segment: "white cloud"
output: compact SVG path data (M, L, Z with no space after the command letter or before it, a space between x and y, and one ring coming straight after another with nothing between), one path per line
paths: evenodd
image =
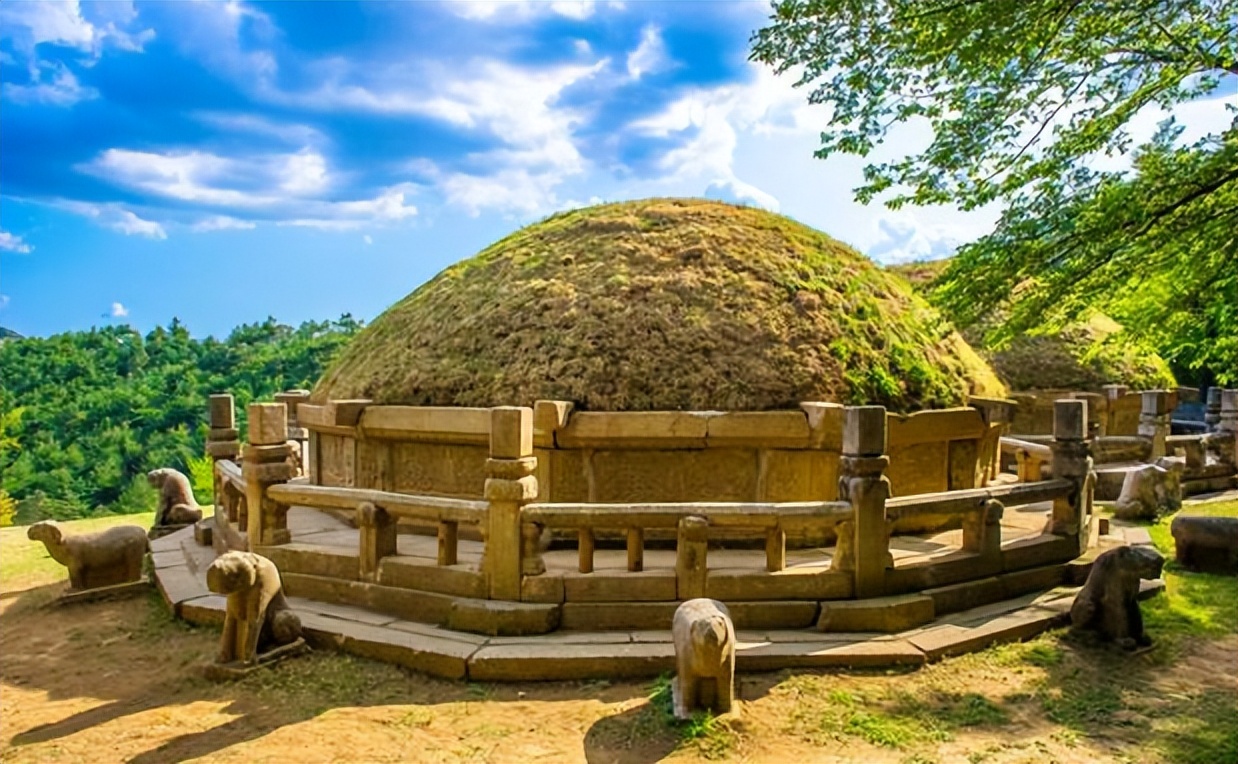
M670 62L660 31L656 26L648 25L643 28L639 45L627 57L626 66L629 77L634 80L640 79L643 75L657 72L667 67Z
M239 219L223 215L218 215L203 219L190 226L191 230L195 232L208 232L224 230L248 230L257 227L254 222Z
M714 180L708 185L704 194L705 198L718 199L734 203L754 205L777 213L780 208L779 201L772 195L752 185L739 180L733 177Z
M132 212L114 203L94 203L71 200L55 200L48 203L54 206L96 220L99 224L126 235L140 235L157 239L166 239L166 231L159 223L141 218Z
M373 199L341 202L302 202L295 208L307 216L278 221L279 226L307 227L330 231L342 231L355 230L378 223L396 223L418 215L417 206L406 203L406 195L412 193L415 187L408 183L385 189Z
M64 2L7 2L0 5L0 25L20 31L13 35L31 48L42 43L47 43L90 50L94 41L95 34L93 26L82 17L77 0L68 0Z
M138 17L132 2L119 1L98 3L90 5L92 19L86 19L77 0L56 0L37 2L0 2L0 26L9 29L8 34L20 49L32 55L36 46L46 43L91 52L96 59L105 45L110 44L123 50L140 52L155 35L154 29L132 30L128 28Z
M590 55L592 52L592 47L588 40L584 39L577 39L573 41L573 47L576 53L580 55Z
M3 95L18 103L37 103L61 106L70 106L80 101L96 98L99 94L94 88L82 86L73 72L60 62L41 62L30 67L31 84L21 85L7 82L3 84Z
M371 236L369 235L364 235L363 238L364 243L368 245L372 245L373 244L373 240Z
M5 294L0 294L0 309L6 308L10 301L10 297Z
M318 130L310 126L301 124L280 123L255 114L241 114L209 111L195 113L193 116L200 121L226 132L245 132L274 138L292 144L304 147L327 143L327 138Z
M525 20L548 14L553 14L577 20L588 19L594 12L600 3L590 0L449 0L448 7L458 16L477 21L493 21L514 19ZM622 7L622 3L606 3L611 7Z
M121 302L112 302L110 312L111 317L117 318L126 317L130 314L128 310Z
M32 251L32 247L23 241L22 237L2 230L0 230L0 250L25 254Z
M287 195L303 197L325 189L330 183L324 158L309 149L293 154L270 154L236 159L203 152L157 153L109 148L93 161L78 168L117 184L180 200L233 207L269 206L283 201ZM263 184L260 188L251 188L255 182Z
M887 264L936 259L951 256L959 246L984 234L991 228L990 214L984 213L963 218L943 213L954 211L931 207L897 211L883 210L874 216L868 231L856 244L872 259Z

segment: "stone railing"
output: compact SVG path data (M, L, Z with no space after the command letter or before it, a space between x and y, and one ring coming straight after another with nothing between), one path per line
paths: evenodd
M247 527L248 517L246 496L247 486L240 465L230 461L222 460L215 463L215 497L216 512L224 515L232 525L242 528Z
M437 525L437 566L452 566L458 563L458 529L461 524L482 525L488 516L486 502L439 497L411 495L364 489L336 488L299 484L272 485L268 494L281 505L354 511L359 530L359 574L362 580L375 580L382 558L397 555L397 520L403 518Z
M1085 400L1057 401L1054 442L1048 446L1055 480L891 498L887 450L891 419L883 407L851 407L843 409L836 500L785 502L538 502L540 469L532 407L506 407L464 410L463 416L445 417L442 411L399 407L370 417L366 436L355 441L356 454L373 446L373 440L398 432L402 439L415 432L426 442L469 440L468 446L485 448L483 499L291 481L286 406L281 403L254 403L248 409L250 439L241 466L222 458L216 466L218 480L244 496L245 517L236 517L247 528L250 547L274 547L290 541L286 512L293 505L355 511L359 530L359 579L375 582L383 559L396 555L396 522L402 519L438 525L440 567L456 565L459 524L478 525L484 542L478 596L507 601L538 600L554 590L541 582L547 571L541 545L545 529L576 530L581 573L592 572L597 530L620 530L627 535L627 568L618 577L643 570L646 530L674 530L676 547L675 592L702 592L708 572L709 529L742 531L765 536L765 569L730 578L732 596L741 597L748 587L766 587L794 600L881 596L899 588L889 547L894 525L924 515L953 517L964 525L963 551L987 558L1001 553L1000 507L1053 500L1052 530L1068 560L1082 550L1091 503L1091 460L1084 435L1087 418ZM830 569L811 576L784 576L787 532L822 534L828 530L837 537ZM301 419L318 437L355 426L366 406L339 402L302 412ZM378 475L393 469L391 450L372 467ZM322 458L322 442L311 448L311 465Z

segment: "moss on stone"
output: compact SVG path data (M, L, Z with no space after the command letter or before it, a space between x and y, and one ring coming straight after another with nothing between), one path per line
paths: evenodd
M793 407L806 400L883 404L900 411L962 404L969 393L992 395L1005 393L993 372L939 314L902 279L890 275L850 247L790 219L758 209L696 199L653 199L604 205L562 213L512 233L475 256L450 267L385 312L353 340L314 390L313 400L369 398L379 403L421 405L529 405L536 399L565 399L592 410L763 410Z

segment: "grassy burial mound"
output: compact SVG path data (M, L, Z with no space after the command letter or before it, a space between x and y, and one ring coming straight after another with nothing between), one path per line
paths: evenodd
M564 399L591 410L764 410L792 407L805 400L882 404L899 411L963 404L967 395L1004 393L994 373L937 312L902 279L887 273L850 247L790 219L763 210L695 199L653 199L567 211L511 234L475 256L450 267L385 312L352 340L314 390L313 400L369 398L379 403L422 405L529 405L537 399Z
M1102 386L1108 384L1125 384L1135 391L1173 387L1177 384L1168 363L1150 348L1129 338L1116 321L1097 311L1086 320L1067 326L1061 331L1038 335L1021 335L999 350L985 349L983 339L984 325L963 331L967 341L980 350L1005 384L1013 391L1069 389L1099 392ZM930 293L934 281L947 267L949 259L899 264L887 268L907 279L922 295Z

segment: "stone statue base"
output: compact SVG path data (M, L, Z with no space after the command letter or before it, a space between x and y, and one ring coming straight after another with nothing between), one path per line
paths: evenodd
M86 603L129 597L144 593L150 590L150 582L146 580L141 580L90 589L67 589L52 603L58 605L68 605Z
M201 546L213 547L214 517L201 520L194 525L194 538L196 543Z
M258 655L256 661L247 664L237 661L225 664L213 663L208 664L203 667L203 675L209 680L218 682L229 681L240 679L262 669L270 667L283 660L308 653L310 649L304 638L299 638L294 642L274 648L265 653Z

